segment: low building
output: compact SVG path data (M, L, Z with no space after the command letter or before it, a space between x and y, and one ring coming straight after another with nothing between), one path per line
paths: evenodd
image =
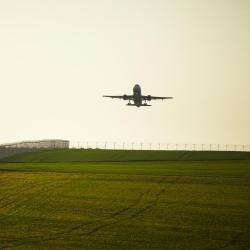
M58 149L69 148L69 141L67 140L40 140L36 141L24 141L13 143L1 144L0 147L7 148L38 148L49 149Z

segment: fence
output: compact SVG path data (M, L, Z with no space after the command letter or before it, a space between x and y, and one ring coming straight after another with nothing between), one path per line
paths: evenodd
M129 142L131 143L125 142L110 142L90 141L70 141L70 148L83 149L88 149L86 148L95 149L104 149L127 150L163 150L168 151L172 150L183 151L243 151L250 152L250 145L241 145L219 144L185 144L163 143L147 143Z
M70 148L83 149L103 149L126 150L163 150L168 151L172 150L179 151L241 151L250 152L250 145L246 145L212 144L185 144L163 143L139 143L133 142L129 143L125 142L109 142L87 141L86 142L80 141L70 141ZM43 150L46 150L46 148L38 148L34 147L34 148L28 147L30 148L20 147L0 147L0 159L3 158L20 153L27 152L31 152ZM53 147L49 149L54 149Z

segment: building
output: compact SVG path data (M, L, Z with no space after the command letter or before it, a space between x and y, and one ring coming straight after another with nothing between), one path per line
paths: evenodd
M24 141L13 143L1 144L0 147L5 148L25 148L50 149L58 149L69 148L69 141L67 140L40 140L36 141Z

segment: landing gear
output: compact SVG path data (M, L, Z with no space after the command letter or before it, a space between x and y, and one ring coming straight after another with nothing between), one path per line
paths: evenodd
M147 104L146 100L140 105L143 106L152 106L148 104Z

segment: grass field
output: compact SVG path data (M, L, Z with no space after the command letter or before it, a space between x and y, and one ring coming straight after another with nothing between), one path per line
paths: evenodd
M119 150L83 149L62 149L58 150L47 150L30 153L25 153L19 154L2 159L0 161L5 162L94 162L102 162L106 161L110 162L115 161L166 161L172 160L176 161L213 160L235 160L250 159L250 152L242 152L212 151L159 151L155 150L149 151L143 150Z
M26 159L27 163L0 163L0 249L250 249L250 160L189 161L113 162L69 162L47 163L44 156L40 158L40 162L27 162L36 161L33 153L18 156Z

